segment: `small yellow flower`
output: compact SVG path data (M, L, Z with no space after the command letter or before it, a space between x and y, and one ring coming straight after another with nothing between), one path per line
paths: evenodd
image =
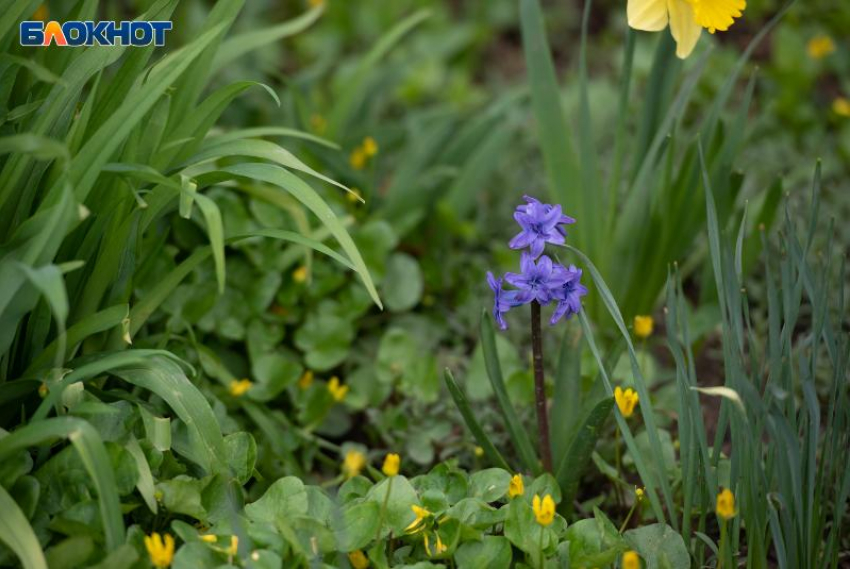
M807 51L810 58L817 60L822 59L835 52L836 46L832 38L826 35L819 35L810 39L807 45Z
M169 567L173 560L175 544L173 536L167 533L162 536L159 533L155 532L149 536L145 536L144 541L147 550L152 564L159 569L163 569Z
M447 547L441 540L439 533L437 533L436 536L437 537L435 547L435 551L437 555L439 555L447 551Z
M352 167L356 170L362 170L365 168L367 157L365 153L361 147L356 147L351 153L349 157L349 162Z
M229 391L231 395L235 397L239 397L245 394L252 386L252 382L248 379L243 379L239 380L232 380L229 386Z
M358 203L362 199L362 195L359 190L360 189L354 188L350 188L351 192L346 192L346 198L349 202L354 203Z
M509 498L512 499L518 496L522 496L524 493L524 485L522 477L520 474L515 474L511 479L509 484L508 493Z
M320 135L325 134L327 126L327 121L322 115L318 114L313 114L310 119L311 126L314 132Z
M645 497L645 492L643 488L636 487L635 491L635 495L636 499L638 502L642 501Z
M833 101L832 108L833 112L838 115L846 118L850 118L850 100L843 97L838 97Z
M42 3L37 9L33 15L32 14L31 20L38 21L45 21L49 18L49 13L48 8L46 3Z
M239 544L238 536L232 534L231 538L230 545L226 552L230 556L236 556L238 549L238 542Z
M624 553L622 557L622 569L640 569L640 558L637 552L633 550L629 550Z
M621 387L617 386L615 389L614 394L616 403L622 415L626 418L631 417L639 401L639 397L636 391L631 388L628 388L624 391Z
M425 508L415 505L411 505L411 508L415 515L415 519L405 528L405 532L414 533L420 530L425 518L432 516L431 512ZM426 544L426 550L427 548L427 542Z
M348 553L349 561L353 568L354 569L367 569L370 565L369 561L365 555L361 550L356 550Z
M474 449L474 455L479 458L483 456L484 454L484 449L480 446L476 446Z
M726 520L730 519L736 515L735 506L735 497L731 490L727 489L723 489L717 496L716 507L716 512L718 516Z
M392 477L398 475L400 468L400 456L395 453L389 453L386 457L382 467L382 472L387 476Z
M314 380L314 373L310 370L306 370L298 380L298 387L303 390L305 390L311 386Z
M346 395L349 390L349 386L341 384L338 377L334 376L330 380L328 384L328 390L335 401L339 402L343 401Z
M203 534L199 536L200 540L206 543L216 543L217 541L217 536L213 534Z
M306 282L309 275L307 267L302 265L293 271L292 275L293 281L300 284Z
M379 149L375 139L369 136L364 139L362 143L361 148L364 154L367 158L371 158L377 155Z
M652 316L637 315L634 319L634 328L635 334L638 338L643 339L647 338L652 334L654 326L654 321Z
M543 526L548 526L554 521L555 505L551 495L547 494L541 499L539 495L533 496L532 506L535 517L538 523Z
M357 450L349 450L346 454L343 463L342 470L347 479L358 475L366 465L367 461L366 456L361 452Z
M446 552L448 548L441 540L439 533L435 532L436 537L436 541L435 545L433 549L433 554L429 544L429 540L427 532L423 532L423 541L426 553L429 558L433 555L440 555Z

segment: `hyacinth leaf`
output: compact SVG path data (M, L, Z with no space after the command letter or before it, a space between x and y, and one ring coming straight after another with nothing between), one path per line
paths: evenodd
M605 423L614 405L614 397L607 397L601 401L590 411L560 462L557 472L557 479L563 495L560 505L563 515L567 515L571 512L573 502L578 492L579 481L585 469L590 462L598 439Z
M510 471L514 471L496 448L484 431L474 414L465 395L457 384L450 370L446 369L444 375L446 385L460 412L467 426L491 463L498 467Z
M15 501L1 485L0 488L0 540L8 546L18 557L24 569L47 569L48 566L37 537L24 514Z
M7 459L12 453L49 442L59 438L66 438L72 443L97 490L99 509L102 521L108 550L113 550L124 542L125 532L113 470L101 437L89 423L81 419L72 417L56 417L33 422L0 439L0 461ZM6 508L0 509L4 513Z
M507 392L501 370L493 327L489 315L486 310L482 314L480 325L481 343L487 372L492 388L512 441L526 469L536 474L540 474L540 464L526 429L519 420Z

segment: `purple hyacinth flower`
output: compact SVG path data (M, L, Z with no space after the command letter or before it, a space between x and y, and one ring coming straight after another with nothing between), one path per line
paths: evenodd
M580 283L582 270L577 268L573 265L566 267L558 265L556 270L564 281L560 287L552 291L552 299L557 301L557 305L550 320L550 324L554 325L563 317L569 318L581 310L581 297L587 294L588 289Z
M494 294L494 300L493 315L500 329L507 330L507 324L504 319L504 314L514 307L520 304L515 300L519 291L502 289L503 277L496 279L491 271L487 271L487 281Z
M535 300L542 305L548 304L552 298L552 290L559 290L565 283L569 275L565 271L555 270L555 266L549 257L543 254L535 263L534 257L527 252L523 252L521 259L521 273L506 273L505 280L519 289L515 300L521 305Z
M566 233L565 225L575 223L575 219L563 214L560 205L545 204L530 196L523 196L528 204L518 206L513 216L522 228L521 232L508 243L512 249L521 249L529 247L534 258L539 257L542 253L546 243L564 244Z

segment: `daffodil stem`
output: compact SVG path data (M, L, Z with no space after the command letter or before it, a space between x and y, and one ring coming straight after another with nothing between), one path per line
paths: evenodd
M549 430L549 426L543 362L540 304L534 300L531 304L531 327L533 362L536 405L538 424L540 450L544 469L548 472L553 472Z
M391 492L394 476L390 476L388 480L387 487L387 491L385 495L379 515L378 526L376 536L376 541L380 540L381 536L383 521L388 504Z

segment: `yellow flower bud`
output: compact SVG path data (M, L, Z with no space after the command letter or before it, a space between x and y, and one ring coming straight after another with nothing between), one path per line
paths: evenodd
M159 569L164 569L170 566L173 560L174 555L175 543L173 536L165 533L163 537L159 533L155 532L148 536L144 536L144 542L152 564Z
M349 553L348 554L349 561L353 568L354 569L367 569L370 565L369 561L365 555L361 550L356 550Z
M622 569L640 569L640 560L639 556L637 552L633 550L629 550L624 553L622 557Z
M512 499L518 496L522 496L524 493L524 483L521 474L515 474L511 479L509 484L508 493L509 498Z
M727 489L723 489L717 496L716 507L716 512L718 516L726 520L730 519L736 515L735 506L735 497L731 490Z
M539 495L533 496L532 507L537 523L543 526L548 526L554 521L555 505L551 495L547 494L541 499Z
M252 382L248 379L243 379L239 380L232 380L229 386L229 391L231 395L235 397L239 397L245 394L252 386Z
M383 464L382 471L386 476L392 477L398 475L400 467L400 456L395 453L388 453Z
M349 386L341 384L339 378L334 376L330 380L328 384L328 390L335 401L339 402L343 401L346 395L349 390Z
M351 450L346 453L343 463L342 470L347 479L358 475L366 465L367 461L366 456L361 452L357 450Z
M836 46L831 37L824 35L819 35L810 39L807 45L807 51L810 58L818 60L822 59L835 52Z
M636 391L631 388L628 388L624 391L621 387L617 386L614 391L615 401L622 415L626 418L631 417L639 401L639 397Z
M643 339L647 338L652 334L654 327L654 321L651 315L638 315L634 317L634 328L635 334L638 338Z

